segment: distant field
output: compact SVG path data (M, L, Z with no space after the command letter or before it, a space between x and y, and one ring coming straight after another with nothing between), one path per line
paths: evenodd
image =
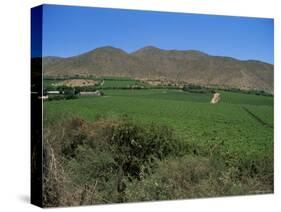
M59 82L64 81L62 80L58 80L48 79L44 79L43 82L43 87L44 89L48 88L52 88L54 84L58 83Z
M263 125L242 108L245 107L265 122L273 125L273 97L259 96L226 92L221 93L222 97L221 103L214 105L210 105L211 94L194 94L177 90L153 89L148 90L105 90L105 97L81 97L76 100L64 100L60 101L44 102L44 124L49 124L58 122L69 116L78 116L90 121L95 119L100 116L105 116L116 117L125 115L141 122L153 122L160 123L171 126L177 133L187 141L203 147L201 148L203 152L205 144L216 143L223 141L230 151L241 152L248 154L252 151L257 151L272 150L273 138L273 129Z
M116 77L102 77L100 78L85 78L86 79L90 80L94 80L101 83L99 84L101 85L97 86L97 89L104 88L102 89L119 88L127 88L135 86L144 87L150 86L149 85L138 80L128 78ZM54 89L56 88L55 84L58 84L66 80L64 79L44 79L43 83L43 87L45 88ZM80 78L78 78L76 79L80 79ZM82 79L85 79L83 78L81 78Z
M137 80L129 79L113 80L110 78L111 79L104 78L106 79L103 79L104 84L98 87L107 88L125 88L135 86L141 86L145 87L146 85L146 84L141 82Z

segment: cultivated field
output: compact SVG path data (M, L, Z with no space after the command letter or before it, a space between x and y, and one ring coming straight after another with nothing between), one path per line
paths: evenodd
M94 165L89 165L90 161L100 163L97 158L89 156L85 159L79 154L95 154L96 149L89 153L85 146L83 142L76 145L86 149L75 149L77 156L62 160L64 169L69 171L69 178L79 185L82 193L85 183L92 189L82 204L88 204L106 202L114 202L167 199L247 194L268 193L273 192L273 97L227 92L221 92L221 103L214 105L210 104L212 93L191 93L175 89L104 89L104 97L81 97L71 100L50 101L44 102L44 126L47 130L46 135L51 131L58 136L63 136L60 132L69 121L78 120L86 125L86 132L97 134L102 126L109 126L115 130L114 123L131 123L129 128L125 130L125 136L136 125L145 130L146 126L165 126L173 135L169 142L173 142L174 137L180 144L180 153L155 158L152 166L146 167L143 161L144 173L139 172L142 168L137 169L137 177L134 179L134 171L122 172L121 185L118 180L119 172L105 172L107 177L96 175L97 170L93 171ZM114 190L101 186L99 191L92 191L99 182L110 183ZM133 81L114 82L113 80L105 81L104 86L118 85ZM106 154L103 160L117 160ZM88 123L101 123L94 127ZM94 195L94 201L89 199ZM59 204L68 204L63 201ZM76 172L85 174L72 174ZM83 179L82 175L89 177ZM138 140L133 136L132 140ZM104 189L109 193L103 193ZM78 136L88 136L83 134ZM65 138L63 142L68 142ZM162 131L159 134L161 138Z

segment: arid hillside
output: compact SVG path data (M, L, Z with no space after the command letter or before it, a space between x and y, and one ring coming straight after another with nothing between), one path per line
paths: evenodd
M45 76L72 76L81 75L85 76L89 75L98 76L122 76L149 80L166 79L174 81L183 81L187 83L191 83L203 85L212 85L235 88L246 89L255 89L262 90L273 93L273 73L274 65L259 61L251 60L243 61L228 57L214 56L198 51L192 50L183 51L175 50L164 50L152 46L148 46L131 53L127 53L120 49L109 46L98 48L86 53L72 57L67 58L51 57L45 57L43 61L44 67L44 72Z

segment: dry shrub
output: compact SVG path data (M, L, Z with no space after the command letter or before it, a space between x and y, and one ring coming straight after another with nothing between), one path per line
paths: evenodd
M55 127L49 127L44 130L43 151L43 207L73 206L84 204L92 204L97 202L92 194L95 189L89 186L85 185L78 185L74 183L65 169L66 162L64 157L62 153L63 149L63 143L65 142L72 136L83 129L84 123L82 119L75 118L70 121ZM71 135L68 133L72 133Z
M200 197L206 197L210 195L215 195L214 193L210 193L205 185L207 185L210 179L210 171L211 173L210 163L208 159L196 156L186 156L178 158L170 158L166 160L159 161L158 167L151 176L148 177L141 181L135 181L128 187L126 191L126 195L129 201L139 201L162 200L178 199Z
M262 157L258 155L257 159L237 157L229 154L222 142L209 148L200 149L200 146L193 146L184 140L185 144L175 136L172 129L154 124L145 125L131 121L126 118L117 119L101 117L91 124L79 118L74 118L59 125L48 126L44 130L44 172L43 185L44 206L66 206L138 201L178 199L262 193L269 193L273 191L272 159L268 156Z

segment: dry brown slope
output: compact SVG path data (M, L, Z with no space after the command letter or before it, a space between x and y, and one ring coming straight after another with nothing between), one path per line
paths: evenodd
M164 50L149 46L129 54L122 50L114 47L106 46L94 50L74 57L64 58L54 58L52 62L44 61L44 75L59 76L63 75L67 76L82 75L111 76L121 76L152 79L166 78L172 80L176 80L205 85L215 85L240 88L258 89L273 92L273 65L257 61L241 61L233 58L213 56L194 50L185 51L171 50Z

